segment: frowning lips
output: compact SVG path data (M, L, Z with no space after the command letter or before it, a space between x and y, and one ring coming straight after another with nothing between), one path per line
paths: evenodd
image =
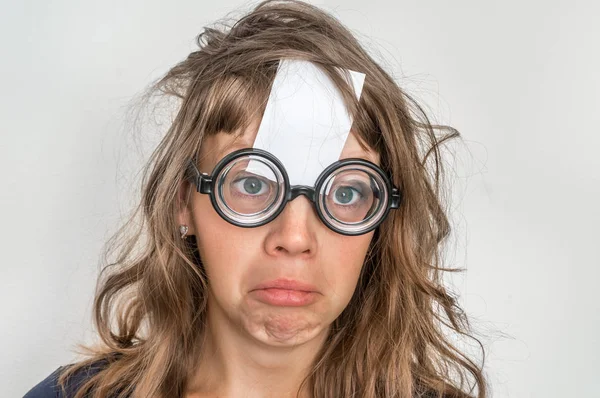
M319 293L318 289L315 286L295 280L283 278L277 279L261 283L253 288L251 291L262 289L278 289L298 291Z
M275 280L264 282L254 287L250 292L252 296L262 303L270 305L288 307L298 307L312 304L321 294L315 286L295 280L281 278Z

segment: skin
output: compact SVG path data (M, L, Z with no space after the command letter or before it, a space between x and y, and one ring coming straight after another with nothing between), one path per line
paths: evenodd
M308 199L302 195L290 202L276 219L265 225L255 228L241 228L228 223L219 216L211 205L209 196L192 191L188 197L189 183L183 183L180 189L181 209L178 215L179 222L189 226L188 235L195 235L209 282L207 321L203 350L195 376L188 386L187 397L225 396L230 397L279 397L294 396L323 343L331 324L346 307L354 292L373 232L357 236L345 236L330 230L321 222ZM257 285L278 278L291 279L316 286L315 300L307 305L296 307L270 305L260 301L252 291ZM218 161L226 154L243 147L251 147L258 130L258 123L252 123L239 138L222 133L205 138L201 150L199 167L201 172L211 172ZM351 131L340 158L359 157L379 164L379 155L372 151L365 151L360 147L355 135ZM309 396L305 390L300 396Z

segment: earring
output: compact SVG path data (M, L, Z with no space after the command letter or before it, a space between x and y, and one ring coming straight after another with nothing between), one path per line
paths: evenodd
M179 226L179 230L182 239L185 239L186 236L189 228L188 227L187 225L181 225Z

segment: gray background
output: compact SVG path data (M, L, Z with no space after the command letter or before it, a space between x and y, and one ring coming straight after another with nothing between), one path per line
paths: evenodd
M451 124L461 132L465 142L453 145L448 159L454 188L451 205L455 233L447 251L450 264L466 267L468 272L450 279L489 352L486 367L495 397L600 397L600 316L597 296L600 262L597 257L600 192L600 111L600 54L600 3L592 1L379 1L317 1L353 29L400 84L424 103L435 121ZM5 397L20 396L56 368L73 360L74 343L92 339L91 304L102 246L135 198L133 172L158 136L149 132L142 141L133 141L124 120L127 107L134 95L194 49L193 39L203 26L248 3L225 1L110 0L101 2L61 1L2 1L0 23L2 94L0 98L1 248L0 285L0 377Z

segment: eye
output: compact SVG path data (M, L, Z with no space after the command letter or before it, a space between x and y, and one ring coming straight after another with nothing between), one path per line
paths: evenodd
M264 194L268 192L269 187L269 183L257 177L251 176L236 179L232 184L236 192L238 192L242 195L251 196L259 196Z
M351 186L343 185L336 188L333 194L333 200L336 205L346 206L350 206L354 205L363 198L362 192L358 189Z

